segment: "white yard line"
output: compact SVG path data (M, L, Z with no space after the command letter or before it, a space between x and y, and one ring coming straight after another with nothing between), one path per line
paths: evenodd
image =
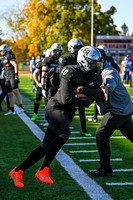
M96 139L96 137L70 137L68 138L72 140L73 138L74 140L77 139ZM116 138L120 139L123 138L121 139L125 138L124 139L127 137L123 136L112 136L110 137L116 139L114 138L118 139ZM73 131L73 133L74 133L74 132Z
M67 146L71 146L80 145L78 146L83 145L96 145L96 143L68 143L63 145Z
M79 162L100 162L100 159L80 159ZM122 158L116 158L114 159L109 159L112 161L122 161Z
M68 155L61 149L57 155L56 158L57 160L61 165L68 173L83 189L90 197L93 200L113 200L103 189L101 186L100 186L83 171ZM42 141L44 136L44 132L33 122L30 119L25 113L21 114L17 114L30 129L37 138L41 141ZM18 112L18 108L15 104L15 111Z
M133 169L113 169L113 172L132 172L133 170Z
M68 151L71 153L95 153L99 151L97 150L82 150L78 151Z
M126 185L132 186L133 184L133 182L126 182L124 183L106 183L106 185L111 186L128 186Z

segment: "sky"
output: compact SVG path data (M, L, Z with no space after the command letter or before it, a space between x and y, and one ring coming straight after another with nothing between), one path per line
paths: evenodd
M130 36L133 32L133 0L97 0L98 3L101 4L101 10L102 12L106 11L113 5L116 9L117 11L113 16L114 23L117 25L117 30L122 31L121 28L121 27L124 23L128 26L129 30L129 32ZM0 13L4 11L8 11L6 10L14 7L17 8L22 8L26 0L0 0ZM3 23L5 22L0 20L0 26L2 29L3 33L7 32L8 30L5 23Z

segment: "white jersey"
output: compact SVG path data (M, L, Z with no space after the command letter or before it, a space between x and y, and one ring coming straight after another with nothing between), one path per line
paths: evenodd
M123 71L128 71L129 73L130 69L131 64L132 66L132 61L130 60L124 60L123 62L124 68L123 66Z
M35 69L36 67L36 61L32 60L30 60L30 64L32 67L32 69Z

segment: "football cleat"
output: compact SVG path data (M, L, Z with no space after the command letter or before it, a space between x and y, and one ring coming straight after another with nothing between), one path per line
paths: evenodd
M107 170L100 168L96 169L98 170L92 170L91 173L93 176L100 177L113 177L112 170L110 169L111 170Z
M52 184L53 182L49 175L49 168L47 167L45 167L42 171L40 167L39 169L35 175L35 178L40 180L42 182L48 184Z
M10 171L9 175L12 180L14 181L14 185L17 187L24 187L24 185L21 181L23 180L22 175L23 171L21 170L20 170L17 172L15 172L15 169L18 167L16 167L11 171Z
M35 113L34 113L31 119L31 121L35 121L38 117L39 116Z
M15 110L14 112L11 110L8 111L10 112L3 114L6 115L15 115Z
M91 137L93 135L87 131L83 131L85 132L82 132L82 136L89 137Z

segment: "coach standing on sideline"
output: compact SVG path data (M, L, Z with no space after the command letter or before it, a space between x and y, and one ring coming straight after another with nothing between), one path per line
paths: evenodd
M104 60L103 69L101 73L102 77L102 84L101 88L103 91L105 96L105 100L101 103L96 103L100 106L101 114L105 114L104 115L103 119L100 125L96 131L96 140L100 157L100 168L99 168L95 171L91 171L91 174L98 177L109 177L113 176L112 171L112 167L110 164L110 158L111 154L110 145L110 138L113 133L116 129L119 129L123 135L125 135L133 144L133 122L131 118L132 117L133 109L133 104L131 100L130 96L127 91L123 84L122 84L120 76L117 70L113 67L108 65L107 61Z

